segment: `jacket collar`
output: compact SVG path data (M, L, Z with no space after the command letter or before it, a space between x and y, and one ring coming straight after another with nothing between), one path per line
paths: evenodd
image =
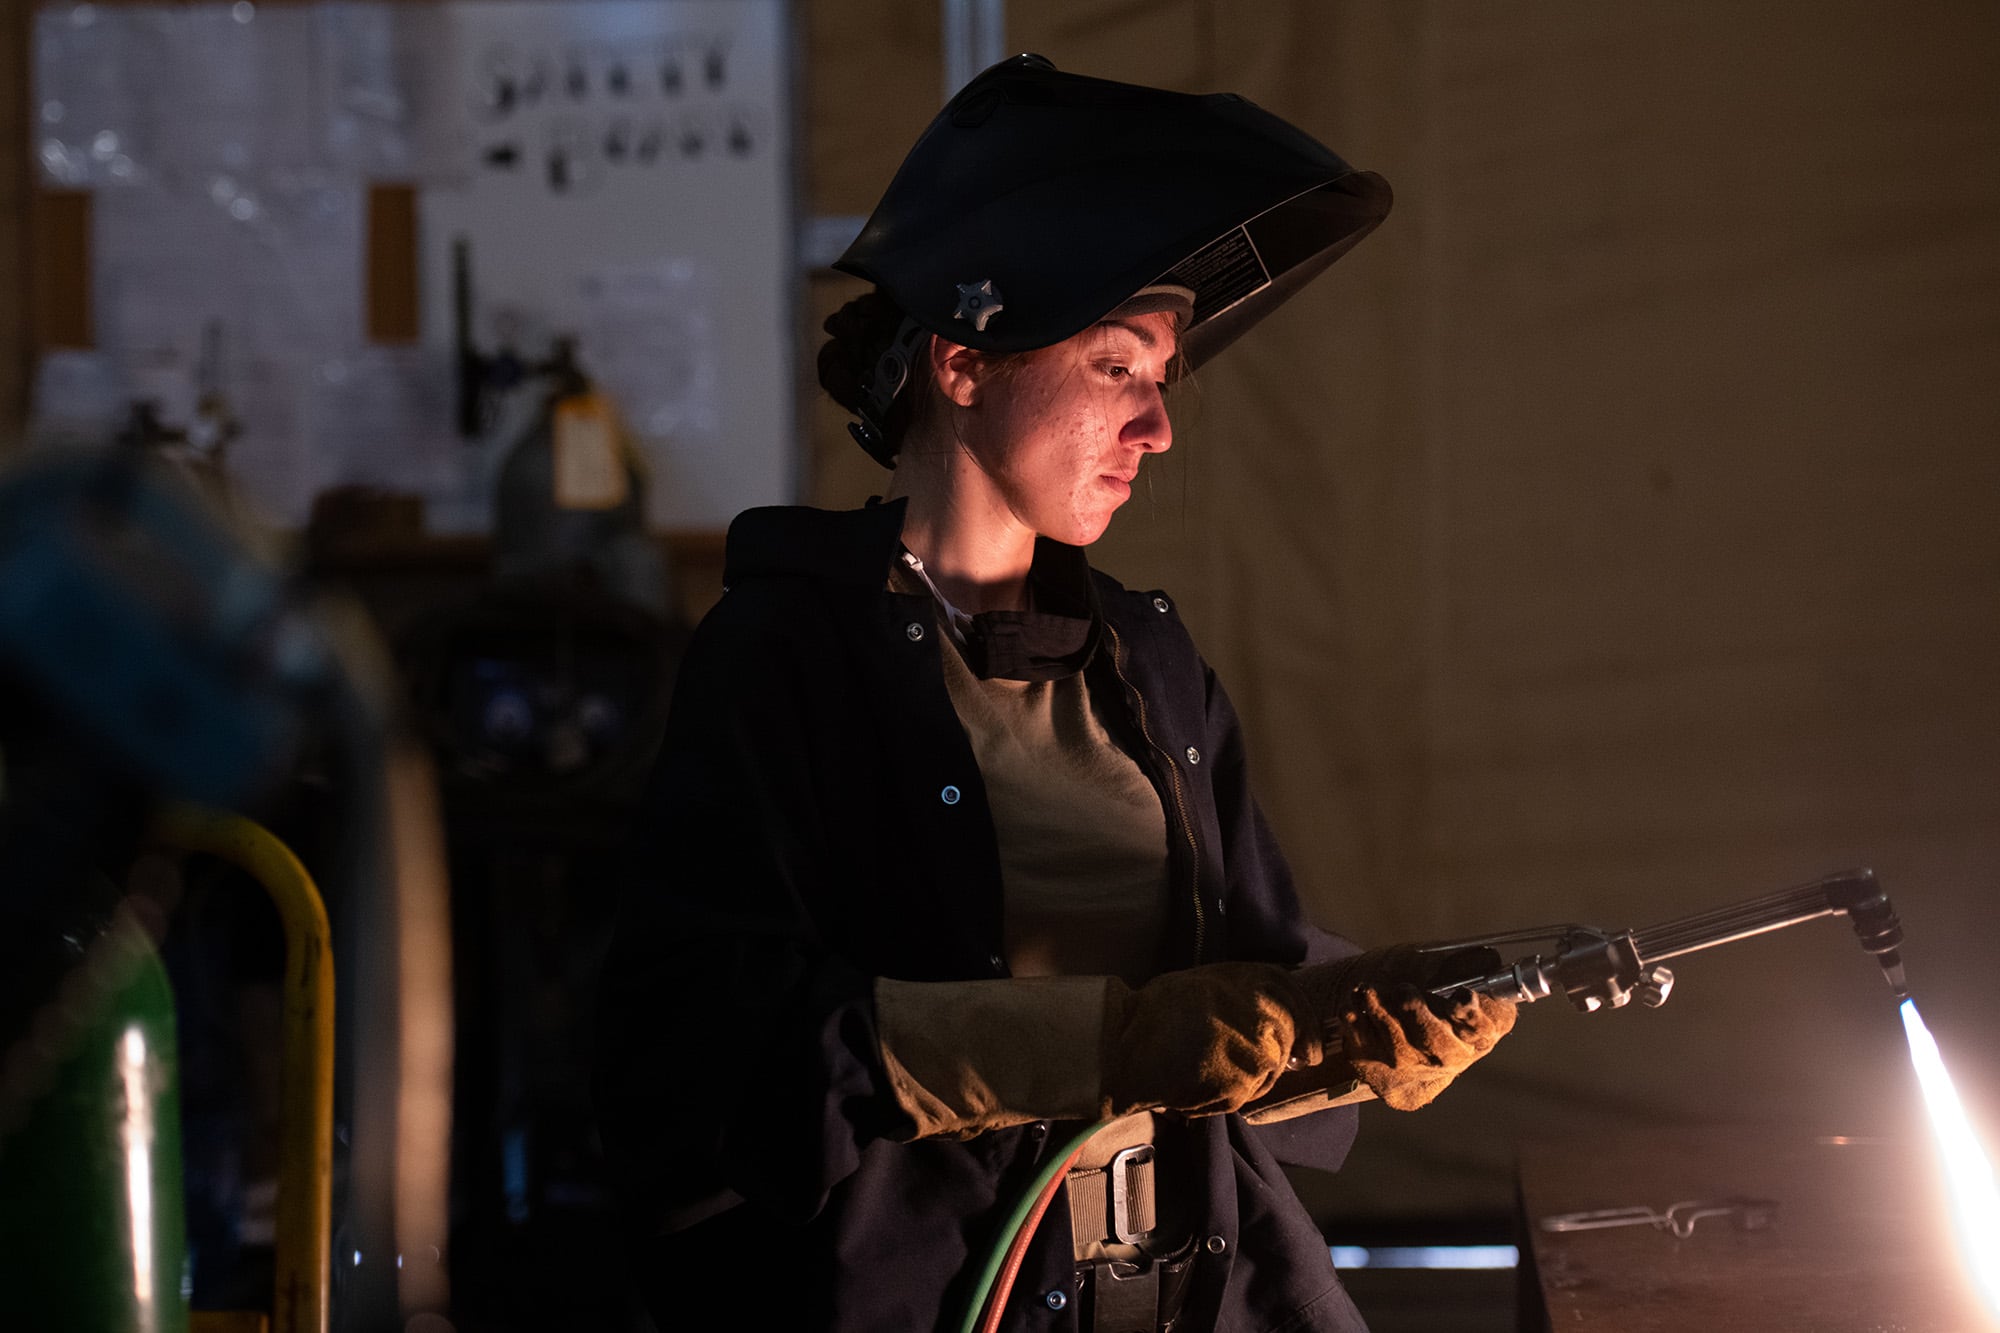
M727 584L761 576L799 577L878 590L885 587L901 548L900 536L907 512L907 499L875 500L859 510L831 511L790 505L746 510L731 524L726 547L725 580ZM978 675L1033 680L1071 675L1088 661L1097 647L1102 608L1083 548L1038 537L1030 576L1038 609L1033 612L994 612L973 616L975 630L968 645L968 662Z
M727 539L724 576L728 582L759 576L799 576L881 588L898 554L908 501L905 497L885 502L875 497L862 509L833 511L797 506L772 506L745 510L731 523ZM1031 572L1038 604L1051 611L1072 615L1094 615L1098 605L1084 548L1038 537Z
M761 576L800 577L881 588L898 550L907 501L900 499L885 503L872 500L865 509L830 511L798 506L775 506L751 509L739 514L729 528L725 560L725 581L730 584Z

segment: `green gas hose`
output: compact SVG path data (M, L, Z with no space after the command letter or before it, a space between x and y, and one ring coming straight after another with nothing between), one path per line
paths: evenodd
M997 1329L999 1316L1008 1298L1020 1256L1061 1180L1088 1141L1111 1122L1101 1121L1086 1125L1053 1152L1025 1191L1021 1194L985 1260L980 1276L968 1299L966 1313L960 1325L961 1333L979 1333L982 1312L991 1307L987 1327ZM1003 1268L1007 1268L1004 1281L1000 1281Z

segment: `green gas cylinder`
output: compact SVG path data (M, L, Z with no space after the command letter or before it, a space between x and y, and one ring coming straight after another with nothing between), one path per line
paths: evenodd
M0 1303L6 1328L91 1333L184 1333L189 1325L174 1002L168 975L146 932L128 907L94 919L71 914L59 924L40 916L30 939L17 935L2 950L13 974L0 987L7 1010L0 1053Z

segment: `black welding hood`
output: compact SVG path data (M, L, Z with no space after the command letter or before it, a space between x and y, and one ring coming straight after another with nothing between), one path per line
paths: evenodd
M1346 252L1386 216L1392 196L1382 177L1358 170L1298 129L1235 94L1184 94L1064 73L1040 56L1023 54L990 67L952 98L912 148L859 236L833 267L879 286L920 328L976 349L1010 353L1051 345L1088 328L1144 288L1186 289L1193 304L1180 341L1189 369L1207 360Z

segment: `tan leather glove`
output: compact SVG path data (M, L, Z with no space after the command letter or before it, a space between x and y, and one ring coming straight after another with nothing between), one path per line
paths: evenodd
M1385 990L1370 986L1357 992L1355 1007L1341 1013L1341 1056L1387 1105L1399 1110L1415 1110L1429 1103L1460 1074L1489 1051L1514 1026L1515 1004L1461 989L1445 1000L1408 985Z
M1287 1069L1320 1064L1324 1054L1318 1011L1300 989L1289 970L1270 963L1226 962L1161 974L1134 992L1119 985L1109 995L1100 1113L1110 1117L1138 1110L1172 1110L1194 1115L1233 1111L1269 1092Z
M1337 1063L1345 1063L1383 1102L1400 1111L1424 1107L1512 1029L1516 1016L1514 1003L1462 989L1442 998L1428 993L1434 985L1498 969L1500 958L1489 950L1467 950L1444 958L1420 952L1413 946L1397 945L1297 971L1296 979L1322 1017L1326 1046L1337 1049Z
M1107 1119L1141 1110L1169 1110L1198 1115L1235 1110L1269 1091L1291 1064L1316 1065L1323 1057L1319 1017L1287 968L1261 963L1221 963L1164 974L1135 990L1115 978L1096 976L925 983L879 978L874 986L880 1051L897 1101L916 1126L914 1137L968 1137L986 1130L1042 1119Z

